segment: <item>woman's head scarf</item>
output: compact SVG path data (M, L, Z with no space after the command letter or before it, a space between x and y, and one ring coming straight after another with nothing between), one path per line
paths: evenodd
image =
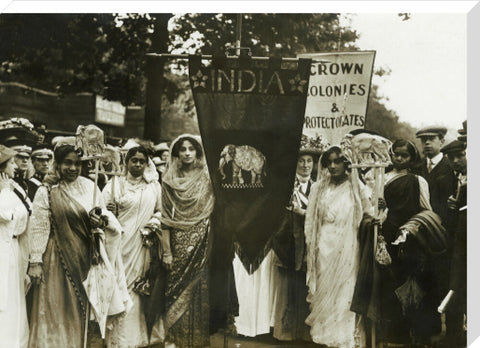
M207 167L205 161L205 156L197 156L194 162L194 167L190 175L186 176L183 170L183 165L180 158L172 155L172 151L178 142L183 142L187 136L187 140L196 142L197 148L203 149L201 142L200 137L189 134L183 134L173 141L169 151L169 157L166 170L162 177L162 224L175 229L186 229L191 227L204 219L209 217L213 210L214 202L213 192Z

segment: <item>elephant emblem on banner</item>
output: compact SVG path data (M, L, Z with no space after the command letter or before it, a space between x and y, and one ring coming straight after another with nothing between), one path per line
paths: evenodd
M237 146L230 144L224 147L220 155L219 170L222 177L222 182L224 187L241 188L246 188L263 187L262 177L266 175L265 165L266 163L266 158L261 152L253 147L246 145Z

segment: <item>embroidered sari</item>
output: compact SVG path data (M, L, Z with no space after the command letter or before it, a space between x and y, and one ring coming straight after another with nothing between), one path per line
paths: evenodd
M364 212L371 213L371 207L363 185L358 181L358 174L354 170L347 180L338 185L331 183L329 174L325 169L318 183L313 184L306 213L305 230L307 253L307 283L309 290L307 300L310 304L310 313L305 322L312 327L310 331L313 342L341 348L365 347L363 330L356 314L350 310L358 270L359 258L358 231Z
M202 347L209 346L209 311L207 277L207 265L210 243L209 217L213 209L214 199L210 181L205 163L197 158L197 163L190 176L186 176L182 173L180 160L170 154L169 164L162 183L162 229L170 229L170 244L173 257L172 270L167 274L166 291L166 315L165 319L166 341L172 342L179 347ZM171 145L173 147L179 138Z
M43 261L43 281L34 288L29 347L83 347L85 324L89 301L93 303L92 310L105 301L109 301L105 307L111 314L111 303L117 302L122 291L122 281L118 277L123 269L116 273L117 279L112 279L111 284L99 281L96 285L108 288L108 300L102 297L105 292L97 298L86 295L94 293L89 287L85 288L86 280L93 275L100 276L100 272L88 273L92 268L93 243L89 235L91 228L88 212L92 207L93 190L94 184L88 179L79 176L73 183L61 183L52 187L50 193L45 186L38 190L35 198L30 232L32 236L33 244L31 251L31 259L35 262ZM103 213L109 217L109 225L106 229L102 256L108 265L115 264L121 228L113 215L103 208ZM112 314L116 314L125 309L121 299Z

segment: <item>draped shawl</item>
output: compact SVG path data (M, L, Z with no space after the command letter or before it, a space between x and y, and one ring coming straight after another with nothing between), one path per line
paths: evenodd
M181 168L182 164L179 158L172 156L172 149L179 140L185 136L192 138L201 146L201 143L197 136L187 134L179 137L173 142L170 151L169 160L166 171L162 177L162 225L172 228L185 230L195 225L199 222L209 217L213 211L214 203L214 198L211 184L204 158L204 156L195 160L193 172L190 176L185 176Z
M305 219L305 237L307 256L307 284L310 288L310 292L314 293L316 289L316 282L318 278L318 267L316 257L318 253L319 234L322 224L324 207L321 206L321 200L331 181L331 176L327 169L319 169L318 176L318 180L312 186L309 198L309 203L307 207ZM358 173L355 168L348 176L348 181L352 188L352 193L354 201L353 222L353 226L358 229L363 216L363 206L369 206L365 199L360 192L360 185L358 177Z
M91 266L91 257L93 249L93 245L87 233L91 230L90 220L87 211L77 202L69 197L65 191L58 187L51 190L51 206L53 218L53 226L55 242L60 255L62 264L68 277L75 289L78 300L82 303L82 309L86 311L86 295L82 283L87 277L88 272Z

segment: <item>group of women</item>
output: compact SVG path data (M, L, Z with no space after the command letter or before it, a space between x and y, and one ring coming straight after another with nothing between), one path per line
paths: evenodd
M109 182L100 194L93 181L80 175L83 163L81 151L72 145L59 145L54 151L53 174L46 178L44 185L37 191L33 203L23 196L12 179L15 171L14 151L0 144L0 212L2 281L0 285L0 326L2 347L81 347L85 346L140 347L165 342L166 346L189 347L209 346L207 263L210 243L209 217L213 209L214 200L200 140L197 136L183 135L173 142L167 171L163 175L161 187L156 176L148 175L149 153L141 146L131 148L125 157L126 174ZM32 285L33 303L28 321L25 299L26 285L30 280Z
M125 158L126 174L109 182L101 194L96 194L95 183L81 176L82 153L72 145L61 145L54 150L54 172L38 191L32 205L11 180L15 169L14 151L0 145L0 238L2 277L0 284L0 315L1 347L76 347L102 345L113 347L138 347L164 342L166 346L189 347L209 347L208 262L211 240L209 219L214 207L214 197L199 137L183 134L172 143L167 166L160 185L157 177L146 174L150 156L143 147L131 147ZM372 218L374 211L370 194L358 173L350 169L348 161L338 146L331 147L318 157L318 153L301 150L287 227L274 243L279 276L276 298L274 335L280 339L309 341L334 347L365 347L367 340L367 317L378 323L378 338L384 342L407 343L414 339L424 344L439 327L425 282L429 284L428 251L442 249L442 241L435 237L433 229L411 228L411 218L431 219L428 186L423 178L413 174L411 168L419 158L415 145L407 140L397 140L391 148L392 169L386 176L384 198L378 207L387 211L384 219ZM378 249L383 252L372 267L373 242L368 229L375 224L381 225ZM27 278L32 281L33 303L28 323L25 297ZM314 183L311 175L315 161L319 161L317 179Z
M273 335L279 339L311 341L324 345L343 348L364 347L371 342L372 322L375 322L375 338L377 343L401 347L413 344L428 345L432 336L440 332L440 315L436 312L441 299L435 293L439 286L436 282L435 257L440 257L447 247L446 235L438 217L431 209L428 185L425 179L411 172L421 158L414 144L407 140L397 140L391 146L390 154L393 165L386 173L384 191L377 207L382 214L374 214L372 191L367 185L366 175L352 168L340 147L332 146L320 156L315 150L301 149L297 167L297 173L288 227L274 238L274 248L279 263ZM310 173L319 156L317 182L311 184ZM378 225L378 238L374 247L373 226ZM290 231L290 239L284 237Z

